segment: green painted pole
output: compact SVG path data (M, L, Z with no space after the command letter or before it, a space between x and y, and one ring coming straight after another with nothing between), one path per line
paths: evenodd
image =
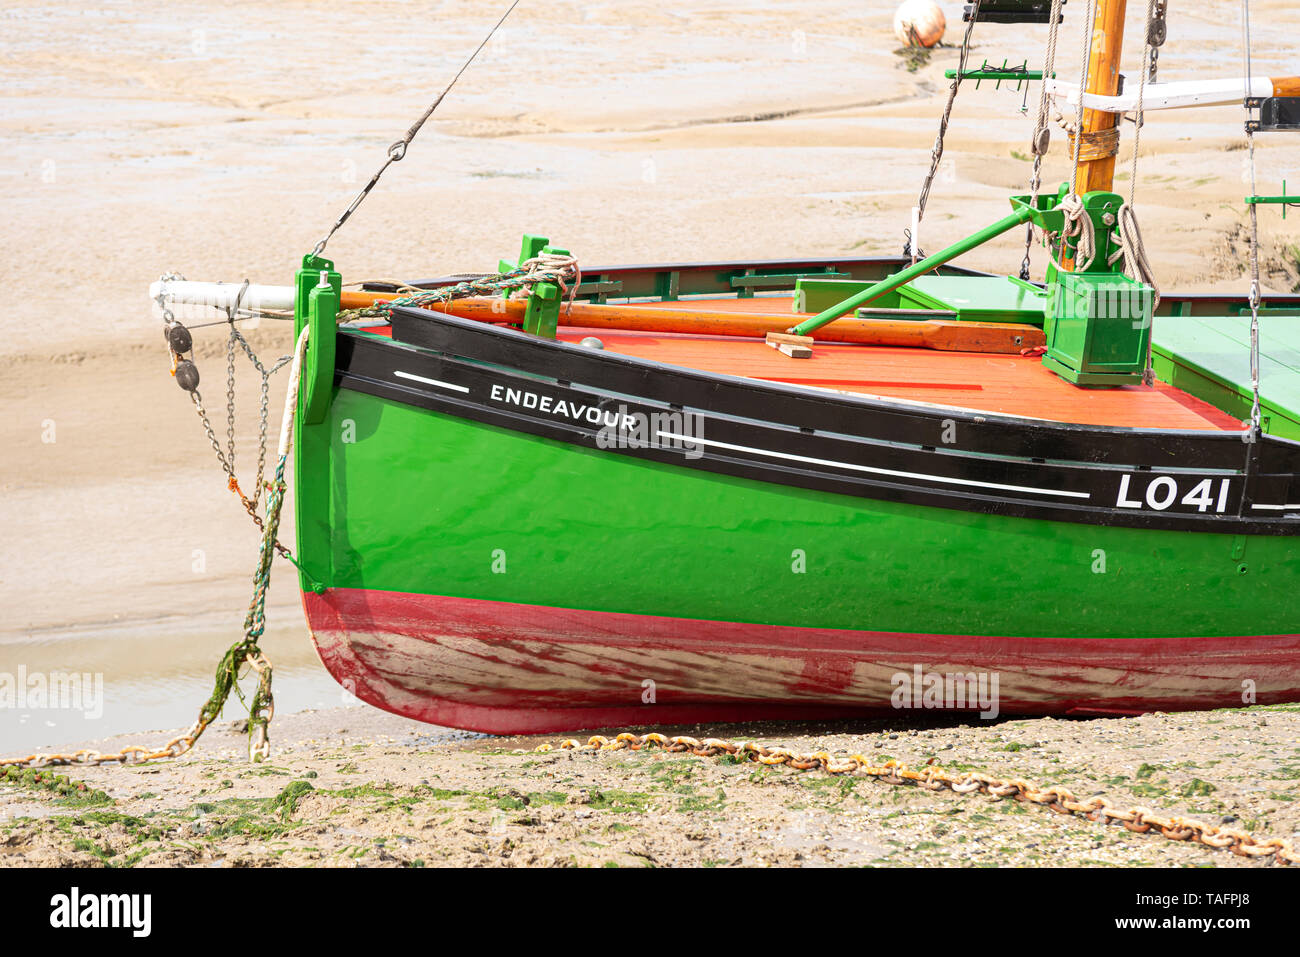
M1026 205L1018 207L1016 212L984 229L892 276L885 279L794 327L791 332L798 335L808 335L846 313L885 295L893 290L1010 230L1029 221L1034 213L1033 209Z

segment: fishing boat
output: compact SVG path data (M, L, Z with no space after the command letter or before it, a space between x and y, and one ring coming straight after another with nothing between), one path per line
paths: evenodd
M964 80L1042 83L1033 181L999 222L931 256L919 250L919 226L942 147L942 130L903 256L589 267L543 236L525 236L519 257L489 275L347 289L323 242L303 259L293 287L163 281L150 292L161 303L205 303L229 310L292 311L299 344L292 440L298 578L311 637L328 671L364 702L426 722L497 733L869 714L920 704L899 687L937 674L959 690L992 675L999 713L1100 715L1300 700L1300 621L1292 599L1300 582L1300 428L1286 397L1300 373L1269 351L1285 351L1283 317L1300 314L1300 296L1242 292L1241 296L1156 294L1132 201L1113 191L1121 116L1160 109L1247 101L1253 134L1293 127L1300 81L1259 77L1190 83L1149 82L1154 52L1164 40L1164 3L1150 3L1142 72L1119 88L1125 0L1070 4L1096 42L1078 85L1053 76L1056 33L1068 27L1061 2L989 0L966 7L966 37L947 108ZM972 28L1002 22L1053 24L1043 71L967 66ZM1012 230L1026 231L1048 258L1041 280L1020 275L991 275L952 261ZM1038 188L1056 106L1076 112L1064 156L1072 177L1057 190ZM174 318L168 320L174 371L191 393L198 384ZM1252 219L1284 196L1248 199ZM986 711L973 696L938 706ZM402 159L412 133L387 158Z

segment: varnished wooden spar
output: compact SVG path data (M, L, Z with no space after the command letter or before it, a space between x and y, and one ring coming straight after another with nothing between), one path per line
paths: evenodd
M1027 324L938 320L868 319L846 317L812 334L819 341L898 347L917 347L943 351L1018 354L1023 350L1045 345L1043 330ZM655 333L680 333L764 339L771 332L784 333L793 320L790 313L757 314L728 311L724 304L733 300L718 300L718 309L700 309L698 301L690 309L652 304L617 305L575 302L561 311L561 322L564 326ZM473 297L438 305L431 310L485 322L522 323L526 301ZM363 308L394 298L394 294L344 290L340 307L345 309Z
M1086 93L1113 96L1119 91L1120 67L1127 0L1099 0L1096 10L1089 56ZM1083 133L1080 156L1077 193L1081 196L1091 191L1110 191L1113 187L1115 162L1118 149L1118 132L1112 144L1102 148L1090 148L1091 141L1103 138L1105 133L1117 129L1119 115L1110 112L1085 109L1083 117Z

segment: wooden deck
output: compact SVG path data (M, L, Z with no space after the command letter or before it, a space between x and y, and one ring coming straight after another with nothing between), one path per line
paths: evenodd
M558 338L574 343L591 334L600 339L608 350L668 364L771 381L1072 423L1140 428L1240 430L1242 423L1203 401L1165 383L1109 389L1085 389L1069 384L1044 368L1037 356L996 355L833 343L816 343L810 359L790 359L758 339L563 327ZM797 323L790 297L684 299L670 304L674 310L783 316ZM666 303L648 303L647 307L662 308Z
M1168 383L1107 389L1083 389L1069 384L1044 368L1038 357L835 342L816 342L810 359L787 358L755 336L666 333L565 325L565 310L561 310L559 339L572 343L594 335L612 352L699 370L810 387L1077 424L1162 429L1238 431L1244 423ZM676 327L683 317L698 315L704 328L725 321L726 314L779 321L785 329L809 314L793 313L791 296L758 296L750 298L724 297L609 305L576 304L570 316L575 320L585 312L609 320L621 312L630 316L640 310L670 314ZM451 308L456 314L489 322L522 319L522 301L508 304L520 315L504 317L485 299L458 300ZM388 335L386 326L367 331Z

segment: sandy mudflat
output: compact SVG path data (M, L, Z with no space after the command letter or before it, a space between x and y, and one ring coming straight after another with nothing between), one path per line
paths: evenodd
M248 764L242 737L227 725L211 730L194 756L152 766L92 769L72 775L114 796L114 804L42 796L38 790L6 788L0 795L0 865L223 866L625 866L1022 865L1266 867L1270 864L1004 800L893 786L875 781L659 752L534 753L537 744L560 738L493 738L435 729L362 708L295 714L277 722L274 757L265 765ZM1293 836L1299 828L1300 709L1287 707L1088 721L1034 720L962 725L919 718L827 728L791 725L677 729L785 744L798 750L854 753L921 766L932 759L953 771L973 769L1069 788L1080 799L1103 793L1120 807L1145 806L1269 836Z
M0 670L85 667L80 650L98 635L129 682L110 683L105 722L130 728L139 687L155 693L203 678L242 621L257 535L226 487L189 403L172 382L145 287L160 274L282 283L494 17L477 1L425 5L358 3L104 3L85 9L60 4L0 3L0 238L7 292L0 304L0 609ZM894 3L523 2L511 23L329 250L348 281L488 270L530 230L575 250L583 264L896 253L926 165L954 48L914 73L902 68L887 30ZM644 862L775 861L1200 861L1206 853L1046 815L864 783L849 792L811 777L655 755L521 757L500 741L462 743L353 710L279 719L274 769L245 767L227 734L173 766L87 774L121 800L111 811L164 829L147 862L352 861L342 847L369 849L359 860ZM1093 789L1151 788L1150 803L1236 816L1283 835L1298 825L1280 797L1297 798L1294 712L1249 712L1090 722L1035 722L908 732L909 723L816 739L830 749L874 748L914 761L950 743L958 762ZM1151 116L1144 131L1138 206L1155 266L1165 288L1244 290L1242 116L1228 108ZM999 217L1028 179L1028 125L1015 92L963 89L921 240L933 249ZM102 819L5 787L3 861L94 860L106 844L123 861L142 824ZM1217 0L1174 9L1160 73L1169 80L1240 72L1235 3ZM215 822L301 778L317 789L275 833L235 829L214 843ZM1297 15L1288 1L1256 2L1255 71L1284 74ZM1300 280L1288 253L1300 225L1263 213L1266 285L1288 290ZM980 29L974 58L1039 60L1044 32ZM1297 155L1287 139L1260 139L1260 192L1273 193ZM290 642L302 618L284 567L270 597L277 641ZM216 407L224 391L222 335L199 331L204 393ZM238 395L241 474L251 465L256 383L243 364ZM1014 236L968 257L975 266L1014 272L1021 256ZM288 348L287 331L267 322L249 335L271 357ZM34 727L14 738L25 750L82 736ZM1065 178L1064 137L1057 131L1044 182ZM1034 836L1015 844L978 816L1015 822ZM186 650L130 638L133 629L168 630ZM1064 76L1076 70L1078 45L1067 29L1057 65ZM198 704L188 684L166 723L182 724ZM273 658L313 667L303 646L267 648ZM1179 796L1194 777L1216 789L1194 799ZM582 803L584 790L642 796ZM59 820L14 824L19 815L51 813ZM1006 752L1006 743L1038 741L1043 748ZM273 432L282 393L271 390ZM1128 176L1129 126L1120 165Z

